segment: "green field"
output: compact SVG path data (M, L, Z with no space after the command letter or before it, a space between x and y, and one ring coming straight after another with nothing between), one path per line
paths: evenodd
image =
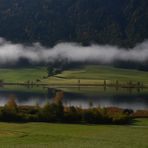
M108 83L115 83L116 80L119 80L119 82L124 83L128 82L126 81L131 81L135 82L139 81L144 83L148 83L148 72L146 72L135 70L131 70L115 68L107 66L95 66L89 65L91 66L86 66L79 69L65 71L60 74L56 75L55 77L51 77L42 81L45 83L56 84L78 84L79 79L80 80L80 84L99 84L104 83L104 80L107 80Z
M47 76L47 72L45 68L43 67L35 67L33 68L15 68L11 69L1 68L0 71L0 80L3 80L5 82L18 83L27 82L28 80L31 81L36 81L36 79L41 79L44 77L42 76Z
M147 75L148 77L148 72L145 72L136 70L132 70L116 68L107 66L90 66L92 65L88 66L82 67L82 69L71 71L66 71L59 75L57 76L59 76L67 78L74 78L79 79L77 78L84 79L94 79L105 80L103 79L112 80L117 80L115 79L122 80L132 80L130 79L137 81L137 79L140 79L144 81L148 81Z
M148 84L148 72L146 72L135 70L131 70L115 68L107 66L95 66L89 65L91 66L80 67L82 68L71 70L67 70L53 77L48 77L50 78L43 79L43 77L47 77L47 71L45 67L24 68L10 69L0 68L0 80L2 80L5 82L16 82L20 83L30 81L34 81L36 84L36 81L37 79L42 80L38 83L55 84L69 84L73 85L74 84L78 84L80 79L80 84L100 84L104 82L104 80L108 80L106 81L110 83L113 82L113 83L117 80L122 83L124 82L131 81L136 82L138 81L143 82Z
M108 125L75 125L59 124L37 123L25 123L21 124L11 123L0 123L0 147L3 148L100 148L147 148L148 146L148 119L138 119L138 120L135 125L126 126Z

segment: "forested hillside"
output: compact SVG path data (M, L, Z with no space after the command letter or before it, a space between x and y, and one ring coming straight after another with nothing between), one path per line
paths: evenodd
M5 38L14 42L29 43L36 42L40 42L45 45L52 46L59 42L65 41L76 42L80 42L86 45L93 42L101 44L106 44L117 45L127 47L133 47L136 43L141 42L148 38L148 10L147 8L148 4L148 0L0 0L0 36Z

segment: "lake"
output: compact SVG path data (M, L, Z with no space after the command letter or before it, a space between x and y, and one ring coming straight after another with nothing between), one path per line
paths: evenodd
M15 96L16 101L18 105L36 105L37 103L42 106L43 105L48 102L50 102L54 101L54 99L56 92L61 91L63 92L64 96L63 101L64 105L71 106L69 105L80 106L86 108L90 106L90 103L92 106L109 107L113 106L115 107L126 108L135 110L142 109L148 109L148 90L146 89L132 89L122 88L118 89L114 88L94 87L57 87L53 88L41 87L34 87L14 86L2 86L4 87L0 87L0 106L2 106L6 104L6 103L12 95Z

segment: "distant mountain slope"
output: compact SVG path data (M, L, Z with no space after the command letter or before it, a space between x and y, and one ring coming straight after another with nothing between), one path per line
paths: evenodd
M95 42L101 44L110 44L124 46L129 47L133 46L137 43L142 41L148 38L148 0L0 0L0 36L4 37L9 40L16 42L29 43L36 42L40 42L45 45L53 46L55 44L60 41L72 41L81 42L86 45L92 42Z

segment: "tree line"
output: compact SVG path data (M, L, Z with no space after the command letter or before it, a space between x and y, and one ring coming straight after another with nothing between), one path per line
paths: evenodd
M91 107L86 109L80 107L68 106L64 106L61 99L63 96L62 92L58 92L58 93L54 99L54 101L50 103L49 102L47 103L43 106L42 107L37 104L34 106L18 106L15 101L14 97L11 97L8 101L5 106L0 108L0 121L5 122L40 122L61 123L70 123L89 124L130 124L133 119L133 115L132 117L133 111L131 110L124 110L119 108L111 107L105 108L89 106Z

